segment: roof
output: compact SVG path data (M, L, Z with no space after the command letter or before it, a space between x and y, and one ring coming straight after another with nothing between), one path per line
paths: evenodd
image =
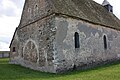
M10 49L11 46L13 41L18 28L16 28L12 38L11 42L9 46Z
M112 28L119 29L120 31L120 21L114 14L109 12L110 11L105 10L107 9L105 8L101 5L97 3L92 0L51 0L52 4L53 4L55 13L58 13L71 16L77 17L81 19L86 20L90 22L96 23L102 25L108 26Z

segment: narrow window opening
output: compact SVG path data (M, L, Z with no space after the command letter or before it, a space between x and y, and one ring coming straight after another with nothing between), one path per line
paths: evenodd
M15 47L13 47L13 52L16 52Z
M74 36L75 38L75 48L79 48L80 46L79 39L79 35L76 31Z
M23 46L22 48L22 52L21 56L23 59Z
M30 20L32 17L32 12L30 7L28 10L29 16L28 14Z
M107 39L105 35L104 36L103 38L104 42L104 49L107 49Z
M37 16L39 14L38 11L38 5L36 4L34 8L34 16Z

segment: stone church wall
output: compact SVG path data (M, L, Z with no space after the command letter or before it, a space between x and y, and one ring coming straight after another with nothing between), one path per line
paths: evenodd
M11 58L10 63L17 64L21 64L23 66L30 67L31 69L43 71L48 72L52 72L54 73L55 71L53 63L53 50L54 52L53 47L53 43L51 42L53 42L55 38L56 30L54 26L55 26L54 24L55 20L54 15L52 15L43 19L28 25L22 28L18 29L16 35L18 36L18 40L14 39L15 40L11 43L13 43L11 47L11 49L14 47L16 47L16 52L11 52ZM17 48L16 45L19 44L19 45ZM16 39L16 36L15 37Z
M99 63L103 64L101 62L117 60L120 58L120 54L119 49L120 51L120 31L119 31L109 28L99 25L97 25L80 20L74 19L67 17L63 16L65 17L57 16L55 20L56 20L56 24L55 25L57 29L56 39L54 42L54 46L56 50L55 56L56 56L55 60L57 65L56 69L58 73L59 72L73 68L82 67L91 65L95 63L99 64ZM79 35L79 43L80 47L79 48L75 48L75 33L76 31ZM106 37L106 41L105 43L104 37Z

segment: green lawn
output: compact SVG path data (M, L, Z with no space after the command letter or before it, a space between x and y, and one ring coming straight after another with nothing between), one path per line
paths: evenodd
M77 71L73 71L62 74L57 74L45 73L37 71L32 70L16 65L12 65L8 64L8 59L0 59L0 80L120 80L120 64L119 64L120 62L117 62L110 65L107 65L100 67L89 70Z

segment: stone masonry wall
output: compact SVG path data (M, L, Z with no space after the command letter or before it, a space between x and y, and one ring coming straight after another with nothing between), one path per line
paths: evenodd
M13 63L14 63L15 58L16 59L19 59L19 49L18 51L19 47L19 42L18 33L16 31L14 38L10 47L10 62ZM15 48L15 51L13 53L13 48Z
M65 70L68 70L75 67L80 67L95 63L97 63L107 61L116 60L120 58L120 31L115 30L113 29L98 25L93 24L80 20L74 19L64 16L65 17L59 16L55 18L56 22L55 27L56 25L57 31L56 38L54 42L54 47L56 51L54 54L55 54L56 69L57 71L55 72L61 72ZM75 33L76 31L79 35L80 48L75 48ZM104 36L106 36L107 45L107 49L104 48Z
M12 58L11 63L19 64L23 66L28 67L32 69L37 70L48 72L52 72L55 73L55 71L53 61L54 60L53 55L53 50L54 52L53 46L53 42L55 38L56 31L55 24L54 25L55 21L54 15L52 15L43 19L28 25L28 26L22 28L17 30L17 34L19 39L18 44L19 42L19 46L17 51L16 54L19 54L16 59L14 54L13 56L12 54L13 60Z
M20 65L25 66L33 69L47 72L51 72L55 73L55 71L53 61L54 61L53 54L54 49L53 48L53 42L55 38L56 30L54 23L55 23L53 11L51 2L48 0L25 0L25 4L21 18L20 25L19 23L18 29L12 42L12 44L10 48L11 49L10 56L10 63L18 64L22 64ZM12 52L12 51L15 46L16 50L15 52Z

